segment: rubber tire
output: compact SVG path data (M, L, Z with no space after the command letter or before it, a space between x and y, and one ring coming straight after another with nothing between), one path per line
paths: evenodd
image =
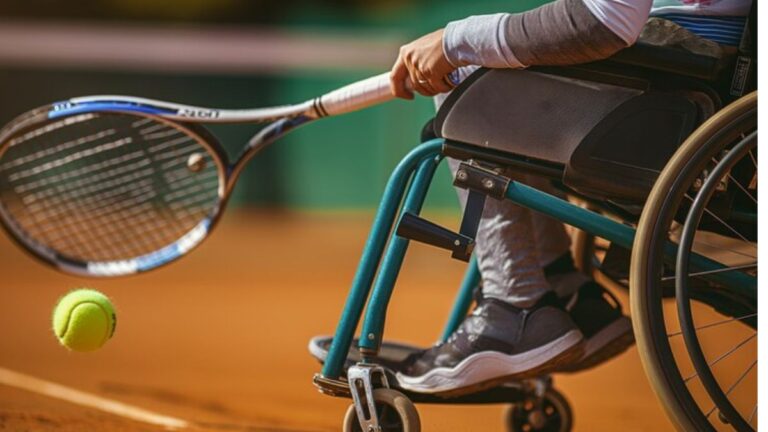
M630 272L630 304L634 331L639 352L644 369L653 389L672 422L680 431L713 430L711 424L702 416L695 414L700 409L688 406L680 387L679 374L668 370L662 364L660 349L653 341L657 335L652 329L660 323L653 323L649 285L652 276L648 268L648 258L657 245L654 235L664 222L660 220L661 213L665 211L671 194L675 192L677 184L681 178L691 174L690 164L702 147L713 139L720 131L757 107L757 94L754 92L739 99L714 115L697 129L679 148L664 168L656 182L647 200L640 218L632 252L632 258Z
M559 392L551 388L545 393L544 400L556 408L561 420L560 426L555 429L546 427L537 431L543 432L570 432L573 427L573 413L569 403L565 397ZM507 432L524 432L521 425L516 421L516 411L519 407L518 404L509 405L504 411L503 418L505 426ZM532 429L530 432L536 432L537 430Z
M386 405L395 410L399 416L402 427L399 432L421 432L420 418L415 406L407 396L400 392L392 389L384 388L379 388L373 390L373 396L377 407L382 404ZM362 432L358 421L356 409L353 403L347 410L343 424L343 432ZM384 430L382 432L394 432L396 431Z

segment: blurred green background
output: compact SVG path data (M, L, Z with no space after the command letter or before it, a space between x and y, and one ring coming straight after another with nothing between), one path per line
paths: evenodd
M458 0L302 0L81 0L73 3L53 0L0 1L0 27L16 29L0 38L0 122L5 123L30 108L71 97L90 94L127 94L216 107L254 107L298 102L353 81L387 70L395 59L398 46L454 20L475 14L522 11L540 5L542 0L476 0L471 2ZM420 98L413 102L399 101L312 124L289 135L252 162L239 183L231 203L310 210L369 209L375 207L392 168L408 150L417 144L422 125L435 113L431 99ZM208 34L213 42L205 47L216 55L215 36L234 30L257 42L262 33L299 45L319 41L329 58L348 49L370 49L370 58L353 61L321 62L324 52L305 62L300 58L272 59L268 52L246 54L264 59L245 58L245 67L215 66L219 56L212 55L210 65L184 67L184 57L198 50L193 41L167 54L183 66L167 67L136 66L119 61L89 62L66 61L66 49L73 49L68 35L78 34L87 40L91 28L95 39L128 29L130 44L140 47L156 43L151 37L141 39L142 33L158 31L172 39L175 32L191 32L204 40ZM432 210L458 208L446 166L441 167L427 204ZM234 154L257 128L248 126L211 128L227 149ZM44 43L35 43L36 28L52 29ZM82 51L89 54L90 44L83 44Z

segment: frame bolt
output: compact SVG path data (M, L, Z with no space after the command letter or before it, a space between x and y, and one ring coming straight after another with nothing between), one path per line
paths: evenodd
M374 340L375 338L375 334L373 333L369 333L367 336L369 340Z
M456 176L458 180L465 181L468 177L468 175L466 171L464 170L458 170Z
M492 189L493 188L495 184L493 180L487 178L483 180L483 186L488 189Z

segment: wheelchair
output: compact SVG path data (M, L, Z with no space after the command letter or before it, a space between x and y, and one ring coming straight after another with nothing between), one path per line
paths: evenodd
M507 199L579 229L575 237L577 265L585 272L598 272L618 287L629 288L634 333L644 369L660 402L675 425L682 430L756 430L757 301L757 94L746 73L756 61L745 54L717 59L671 48L638 43L608 60L572 67L541 67L524 70L477 70L451 93L428 128L432 135L403 159L391 174L334 337L313 338L309 350L324 365L313 381L322 393L354 400L344 420L343 431L420 431L420 422L414 403L509 404L505 422L508 431L570 431L573 419L567 400L554 388L552 376L502 384L470 395L443 397L403 390L398 384L393 366L419 348L384 341L383 332L387 306L410 240L449 250L453 258L470 262L442 337L452 334L468 312L480 277L471 253L484 201L488 199ZM419 215L435 169L446 156L460 162L453 184L468 191L468 201L457 232L426 220ZM514 181L503 174L509 169L548 178L567 196L577 199L579 204ZM362 318L360 338L353 336Z

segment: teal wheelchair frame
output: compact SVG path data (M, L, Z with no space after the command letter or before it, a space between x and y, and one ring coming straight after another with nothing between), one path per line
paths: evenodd
M437 138L423 143L414 149L398 164L388 182L363 253L321 374L315 378L315 383L323 390L324 382L338 382L343 373L344 364L356 330L365 309L359 346L364 363L374 363L381 347L387 308L410 240L397 234L397 226L405 215L418 215L424 203L428 189L436 169L443 159L442 148L445 140ZM634 228L549 194L514 181L507 181L503 190L503 197L523 206L550 216L595 236L603 238L631 250L635 236ZM713 272L705 276L735 294L756 301L757 297L757 278L743 273L718 272L724 265L694 252L691 256L691 266L702 272ZM479 272L473 259L464 278L442 335L443 340L454 331L469 311L473 297L472 293L479 281ZM664 249L664 256L674 263L677 247L670 243Z

